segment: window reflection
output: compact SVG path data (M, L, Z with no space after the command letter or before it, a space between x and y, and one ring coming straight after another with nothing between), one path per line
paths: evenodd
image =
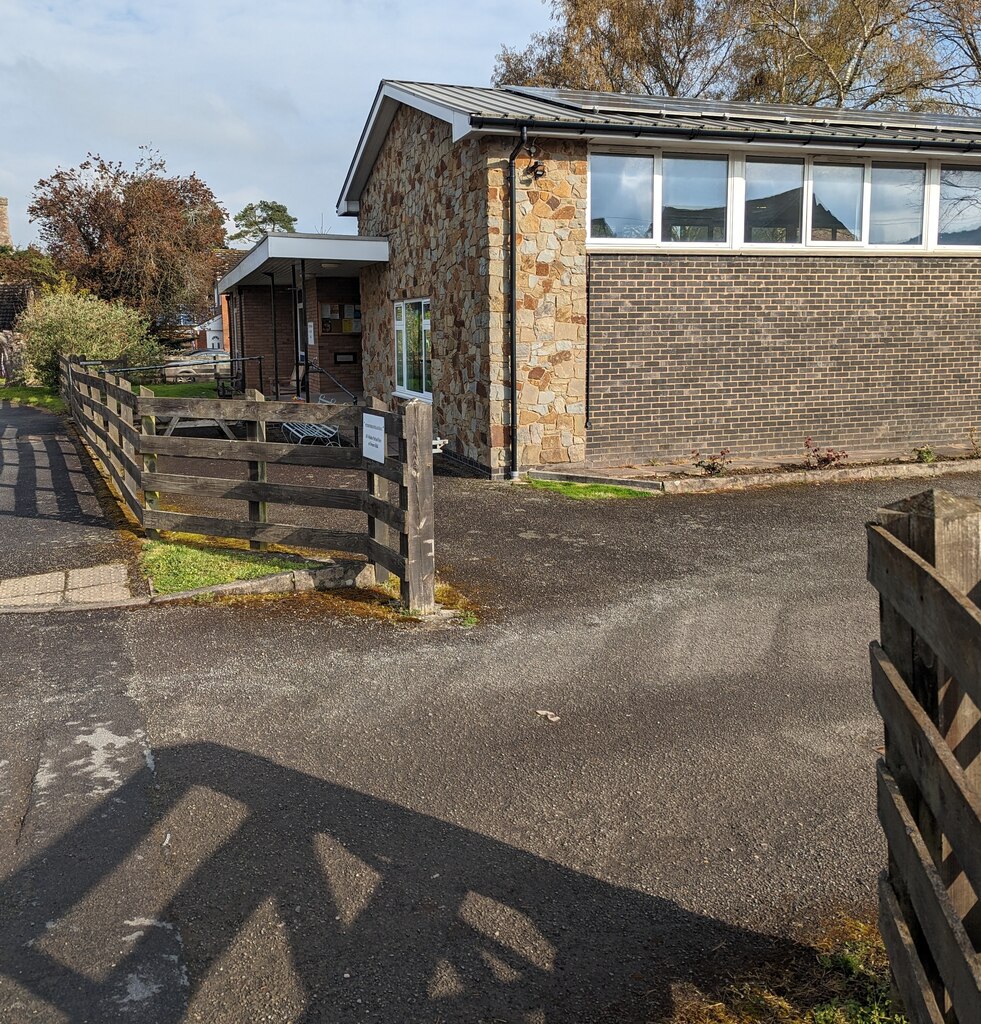
M725 242L726 236L728 181L728 157L695 157L676 155L664 155L662 164L662 240L678 242Z
M954 167L942 165L940 174L939 245L981 245L981 170Z
M925 182L925 166L916 164L884 163L873 163L871 177L871 198L869 231L871 244L906 245L920 245L922 240Z
M813 187L812 216L810 236L813 241L828 242L852 242L861 240L864 181L864 167L857 165L815 164L813 168Z
M803 161L774 159L768 160L749 159L746 163L745 241L759 243L800 243L803 203Z
M590 159L590 187L591 235L595 238L653 238L653 185L654 167L652 158L595 154Z

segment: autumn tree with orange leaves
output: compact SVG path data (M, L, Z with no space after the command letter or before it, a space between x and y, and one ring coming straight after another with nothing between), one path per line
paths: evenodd
M165 162L157 153L144 149L132 169L90 153L78 167L61 169L37 183L29 210L30 218L39 223L42 244L61 270L77 280L79 286L106 300L121 301L145 314L156 333L164 333L173 325L196 320L211 311L213 286L219 267L219 251L224 244L226 213L206 184L194 174L185 177L168 174Z

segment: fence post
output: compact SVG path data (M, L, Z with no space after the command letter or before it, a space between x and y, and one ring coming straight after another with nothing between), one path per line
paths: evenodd
M405 575L401 584L401 598L403 605L423 613L431 613L435 608L435 575L433 507L434 503L432 449L432 406L428 403L413 399L405 406L400 447L404 469L403 482L400 486L400 505L407 516L401 540L401 551L406 563Z
M141 419L140 437L147 436L154 437L156 433L156 416L143 415ZM142 465L143 475L156 472L157 458L155 454L144 453L141 446ZM159 492L144 490L144 508L150 510L159 510ZM139 398L151 398L155 397L154 393L148 388L141 385L139 391ZM145 536L151 540L159 540L159 531L152 529L145 529ZM141 485L145 482L141 478Z
M884 528L931 565L975 604L981 604L981 503L934 488L879 510L879 521ZM981 715L971 699L906 622L884 600L880 599L882 646L944 738L974 786L981 790L981 757L977 757L977 741L971 741L981 729ZM981 948L981 924L975 894L916 787L905 775L898 753L892 748L886 735L886 761L920 827L925 842L945 884L954 907L976 949ZM924 955L924 964L940 1005L944 1009L943 987L931 957ZM899 876L890 862L890 876L897 889L907 922L916 922L905 892L900 891ZM925 942L916 944L925 951Z
M367 475L367 491L371 496L388 502L390 484L388 480L368 470ZM390 542L390 532L386 523L368 515L368 532L370 537L380 544L388 546ZM380 584L386 583L390 577L389 569L376 562L374 566L375 581ZM386 403L376 397L371 397L368 404L371 410L379 412L387 411Z
M246 440L252 442L266 442L266 423L254 418L246 423ZM268 522L267 503L262 501L248 501L249 520L253 523L264 523ZM248 461L248 473L250 482L266 483L268 479L266 461ZM264 395L256 389L246 388L243 396L246 401L265 402ZM265 541L249 540L250 549L260 551L266 550L268 546Z

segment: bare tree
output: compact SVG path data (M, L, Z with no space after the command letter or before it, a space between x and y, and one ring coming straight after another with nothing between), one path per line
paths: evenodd
M698 0L614 0L608 4L590 0L552 0L553 15L558 27L550 32L534 36L526 49L501 49L494 74L495 83L572 87L666 96L722 96L732 92L731 73L735 48L744 32L746 14L740 2L720 4Z
M916 109L952 109L964 104L965 68L972 65L981 78L978 27L981 22L981 0L723 0L719 4L693 0L615 0L611 4L592 0L551 0L556 28L534 37L526 49L501 49L495 71L496 83L559 86L655 95L723 98L840 107Z

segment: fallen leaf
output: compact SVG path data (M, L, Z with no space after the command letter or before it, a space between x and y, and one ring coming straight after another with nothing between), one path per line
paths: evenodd
M548 710L537 710L536 714L545 718L550 722L555 723L559 722L560 720L559 716Z

